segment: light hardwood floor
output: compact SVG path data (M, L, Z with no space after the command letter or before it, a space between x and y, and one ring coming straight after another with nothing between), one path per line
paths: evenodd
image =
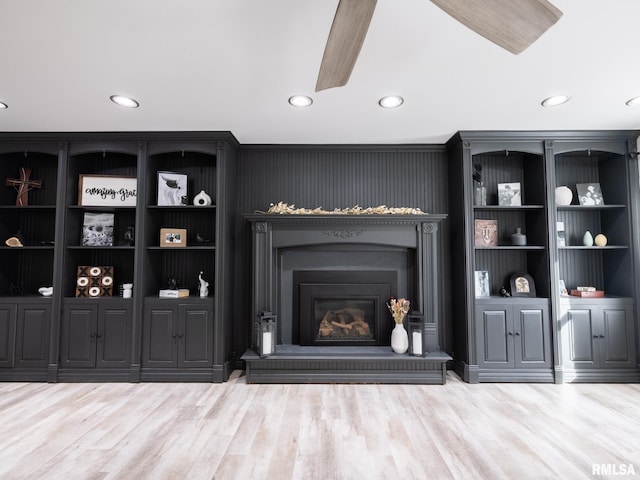
M332 384L322 385L247 385L241 371L236 371L225 384L144 383L140 384L0 383L0 480L53 479L236 479L520 479L587 479L615 477L592 476L592 464L603 464L634 471L640 478L640 384L493 384L467 385L451 372L445 386Z

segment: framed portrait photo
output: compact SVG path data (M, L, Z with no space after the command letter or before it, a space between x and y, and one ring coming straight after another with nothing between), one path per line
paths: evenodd
M490 296L489 271L475 271L475 298L485 298Z
M517 273L511 276L510 281L511 295L515 297L517 296L522 297L536 297L535 283L533 279L530 275L523 273Z
M521 192L521 185L518 181L513 183L498 183L498 200L499 206L518 206L522 205Z

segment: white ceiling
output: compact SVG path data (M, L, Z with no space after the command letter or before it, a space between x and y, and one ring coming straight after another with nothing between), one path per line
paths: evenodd
M338 0L0 0L0 100L10 107L0 111L0 131L164 131L231 130L242 144L291 143L317 144L350 143L443 143L457 130L531 130L640 129L640 107L626 107L625 101L640 94L639 30L640 0L552 0L565 16L525 52L515 57L459 24L427 0L379 0L362 50L348 86L314 93L316 77ZM405 105L392 111L377 107L378 98L391 93L405 96ZM557 92L572 95L572 102L556 108L542 108L539 101ZM124 109L108 101L113 93L134 96L142 105L137 109ZM309 109L290 108L286 99L294 93L310 94L315 101Z

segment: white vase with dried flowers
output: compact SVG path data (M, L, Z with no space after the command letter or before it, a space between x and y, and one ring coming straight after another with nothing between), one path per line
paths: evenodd
M392 315L395 322L395 326L392 332L391 339L391 348L396 353L405 353L408 349L408 335L403 323L404 319L410 308L410 301L404 298L396 299L392 297L387 305L387 306Z

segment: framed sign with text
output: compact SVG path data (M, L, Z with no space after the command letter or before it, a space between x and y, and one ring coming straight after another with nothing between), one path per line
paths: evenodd
M80 175L78 185L78 205L85 206L136 206L137 192L137 177L100 175Z

